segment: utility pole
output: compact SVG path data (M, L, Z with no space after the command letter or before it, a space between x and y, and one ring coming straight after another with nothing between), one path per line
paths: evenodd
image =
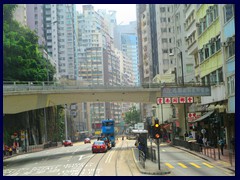
M45 144L47 141L47 126L46 113L46 109L44 106L44 122L45 136Z
M67 127L67 106L65 103L65 140L68 140L68 136Z

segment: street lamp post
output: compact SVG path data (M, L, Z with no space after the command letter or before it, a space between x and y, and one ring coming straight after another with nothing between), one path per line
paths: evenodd
M67 127L67 105L65 103L65 139L68 140L68 136Z
M176 48L180 51L181 68L182 72L182 86L184 86L184 75L183 62L182 51L177 47L173 47ZM184 116L185 130L187 133L187 127L186 112L186 105L184 102L183 106L184 104ZM170 53L172 54L169 54L169 56L173 56L175 54Z

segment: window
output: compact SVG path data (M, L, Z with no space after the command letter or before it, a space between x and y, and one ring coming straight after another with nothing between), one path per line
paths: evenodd
M167 43L167 38L162 38L162 43Z
M161 32L164 33L162 32L167 32L167 28L161 28Z
M235 42L230 42L228 48L227 47L228 51L228 58L234 55L235 55Z
M218 5L214 5L213 8L213 13L214 21L218 16Z
M222 68L221 68L217 70L218 76L218 82L223 82L223 75Z
M206 85L205 82L206 84L205 79L205 77L203 77L202 80L202 84L205 85Z
M203 54L203 50L202 48L199 52L200 63L201 61L202 63L204 59Z
M221 49L220 36L221 35L218 35L216 43L216 51L220 50Z
M160 12L163 13L165 12L165 7L160 7Z
M228 22L234 15L235 11L234 13L235 7L233 4L228 4L224 6L224 23Z
M234 95L235 93L235 75L231 76L227 78L228 90L228 95Z
M162 22L166 22L166 18L164 17L165 18L160 18L161 23Z
M205 51L205 58L206 60L209 56L209 48L207 46L204 51Z
M169 60L167 59L163 59L163 64L165 65L169 65Z
M168 49L163 49L162 52L164 53L168 53Z
M211 52L210 54L213 55L215 52L215 42L213 42L213 44L212 42L210 46Z
M207 85L210 85L210 74L206 76L206 81Z
M210 78L211 84L215 84L217 82L217 78L216 71L215 71L210 74Z
M189 73L193 72L193 64L186 64L186 72Z

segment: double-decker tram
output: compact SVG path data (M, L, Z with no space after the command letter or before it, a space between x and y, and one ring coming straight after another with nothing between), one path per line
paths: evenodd
M111 143L111 147L115 147L115 137L114 130L115 124L114 120L110 119L106 120L102 120L102 136L104 136L108 138L109 139Z

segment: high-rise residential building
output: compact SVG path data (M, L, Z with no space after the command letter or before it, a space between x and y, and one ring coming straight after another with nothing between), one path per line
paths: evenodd
M26 8L26 4L17 4L17 6L13 14L13 19L14 19L20 23L21 25L26 26L27 26L27 15Z
M53 59L49 53L47 52L46 45L45 35L44 33L45 31L43 27L44 27L43 10L43 4L28 4L26 5L27 21L27 25L31 30L35 31L38 36L38 42L40 49L43 53L43 55L46 59L50 61L51 64L55 67L57 72L56 73L54 76L55 80L56 79L60 76L58 76L57 65L58 64L57 59Z
M76 5L72 4L27 4L28 16L28 23L30 28L36 30L37 34L38 33L40 45L44 46L49 56L55 61L57 74L57 79L65 79L76 80L78 76L77 47L77 42L75 39L77 38L76 15Z
M193 122L194 126L199 130L202 128L206 128L208 132L207 137L212 144L217 144L217 140L221 137L225 139L228 145L232 136L234 136L235 114L235 90L233 90L235 86L235 25L234 12L235 10L234 5L228 4L199 4L195 5L185 5L186 12L192 12L187 14L185 22L186 28L193 30L188 32L187 40L189 52L194 55L195 61L195 73L196 81L204 85L211 87L211 96L204 96L200 97L200 101L198 101L190 108L192 112L196 112L201 111L203 116ZM196 26L196 30L194 29L193 22ZM209 124L209 127L206 127L205 124ZM195 42L197 42L197 52L196 47Z
M182 81L185 83L191 82L195 82L194 65L194 57L190 54L188 52L188 46L186 42L187 34L187 29L184 23L186 18L185 8L185 4L174 4L173 7L173 29L170 30L175 32L174 33L174 47L171 49L169 49L169 53L173 52L176 57L177 82L180 84L184 83ZM180 52L182 55L182 57L180 57ZM180 66L184 65L183 66L183 67Z
M236 136L235 131L235 5L233 4L222 4L224 5L220 5L221 11L220 9L220 13L222 28L222 33L221 33L223 53L224 57L224 63L225 67L223 72L226 74L224 81L225 82L225 89L227 101L227 105L226 109L227 117L226 121L227 131L227 144L231 144L230 141L234 137ZM232 149L235 147L229 147Z
M120 78L121 86L134 86L134 75L132 69L133 69L132 65L133 67L132 61L127 55L120 50L116 48L115 51L115 53L120 62Z
M193 57L189 56L187 52L187 47L185 42L186 32L184 28L185 15L184 12L184 5L170 4L138 4L137 7L138 29L138 37L143 42L139 43L139 59L141 71L141 78L144 83L151 83L159 77L165 77L157 75L162 75L170 71L176 75L175 83L182 84L184 79L184 83L194 80L194 61ZM146 110L146 116L151 116L152 106L147 105ZM157 83L158 82L164 82L164 79L158 79Z
M44 47L46 43L45 39L44 30L43 25L44 27L43 10L43 4L28 4L26 5L27 11L27 23L28 27L36 32L39 38L38 41L39 45Z
M140 83L139 72L138 53L138 43L136 21L132 21L127 25L118 25L115 27L114 34L114 43L115 47L122 51L132 60L133 69L132 69L134 76L134 81L135 85L139 85Z
M108 86L115 86L120 84L120 63L115 53L113 43L112 30L116 22L115 13L111 11L101 10L95 11L93 5L82 5L82 13L79 13L78 18L78 27L79 29L78 34L79 50L78 48L79 66L79 78L87 82L88 82L89 86L103 85ZM121 118L121 112L120 107L117 103L111 102L98 102L96 103L89 103L90 112L89 120L92 125L93 132L97 133L101 130L99 125L102 119L110 118L117 119Z

